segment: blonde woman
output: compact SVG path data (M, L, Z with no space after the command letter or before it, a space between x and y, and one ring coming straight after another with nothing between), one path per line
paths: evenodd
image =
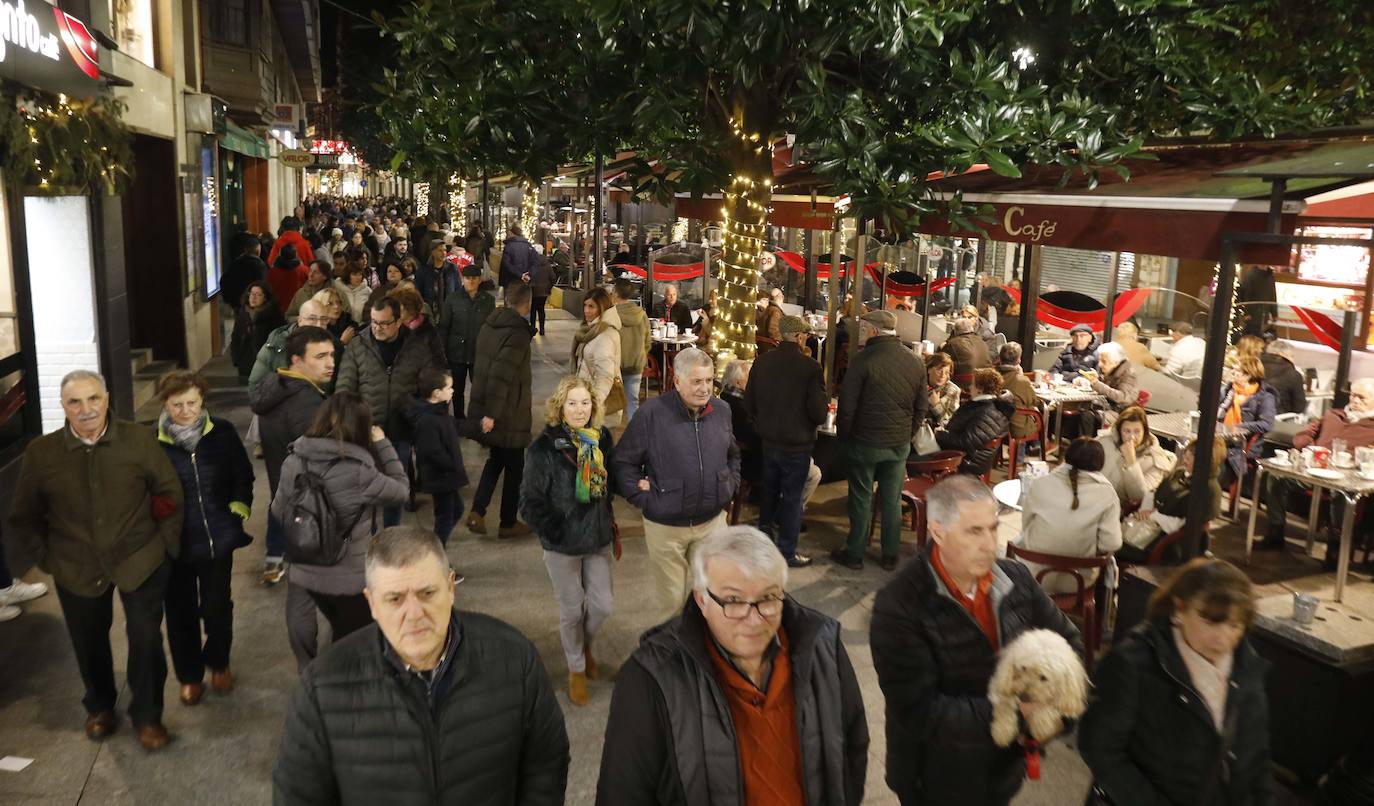
M323 306L326 312L326 329L343 344L347 345L357 334L357 326L351 315L351 309L344 296L335 286L331 285L322 289L310 299Z
M560 611L560 634L569 670L569 699L579 706L588 702L587 680L596 678L597 666L591 651L591 641L612 610L613 601L610 569L616 535L611 501L614 488L611 477L613 442L610 431L602 426L602 410L588 378L567 375L547 402L545 431L527 448L520 494L520 515L538 536Z
M599 408L604 408L607 397L616 379L620 377L621 356L620 323L619 314L609 295L604 288L594 288L584 300L584 322L575 336L572 352L572 365L576 376L590 381Z

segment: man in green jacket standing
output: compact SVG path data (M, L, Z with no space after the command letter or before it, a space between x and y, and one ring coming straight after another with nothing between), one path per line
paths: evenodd
M652 343L650 328L646 312L632 299L635 287L629 280L619 279L613 285L612 298L621 321L621 377L627 399L624 420L627 425L637 409L642 375Z
M477 338L482 325L495 308L495 296L482 288L482 268L474 262L462 268L462 292L450 295L445 303L441 331L454 384L453 407L455 418L464 419L464 398L467 382L472 376Z
M249 377L249 388L256 386L262 378L289 367L290 357L285 350L286 339L298 328L310 326L324 328L328 325L327 312L318 304L308 300L301 307L298 319L272 331L264 345L259 351ZM335 361L339 361L341 357L336 354Z
M167 672L162 640L163 599L170 574L170 559L179 555L184 487L151 430L110 417L108 391L100 374L78 369L64 376L59 390L66 419L63 428L34 440L26 449L9 516L10 530L42 570L53 576L85 688L86 735L93 740L102 739L116 729L115 706L117 695L110 642L113 590L117 587L125 613L128 647L127 679L132 695L129 711L139 743L149 751L163 748L170 738L162 723L163 693Z

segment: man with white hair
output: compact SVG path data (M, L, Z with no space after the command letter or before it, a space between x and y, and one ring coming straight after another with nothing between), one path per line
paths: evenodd
M679 299L679 290L677 284L673 283L663 285L663 303L655 308L654 317L670 321L677 325L679 333L690 332L693 324L690 310L687 304Z
M1304 414L1307 408L1306 385L1303 373L1296 367L1292 345L1287 341L1279 339L1270 343L1260 358L1265 372L1265 382L1271 386L1275 393L1276 413L1289 413Z
M272 779L275 805L288 806L312 804L515 803L553 806L564 802L570 755L564 719L535 646L511 626L487 615L459 611L454 605L455 574L435 533L416 527L391 527L378 532L369 546L365 564L366 596L374 622L342 639L306 668L292 697Z
M710 356L702 350L690 348L678 352L674 362L674 390L644 402L628 425L613 455L613 475L623 497L643 513L645 537L653 567L659 606L658 621L668 620L679 611L687 592L689 554L695 544L726 523L725 512L737 490L741 473L740 454L734 437L730 405L713 394L714 365Z
M847 545L831 551L831 560L852 570L862 570L864 548L870 529L874 482L878 484L882 510L881 566L887 571L896 568L900 543L900 496L911 439L925 418L929 402L925 364L897 339L895 314L882 309L865 314L860 319L860 352L852 359L841 390L837 421L839 443L845 446L848 471L848 513L850 528Z
M1020 746L997 748L990 734L992 710L987 694L1000 649L1031 629L1049 629L1061 635L1078 651L1083 651L1078 631L1049 598L1026 567L1016 560L998 559L998 505L990 490L976 477L956 474L931 487L926 496L930 541L917 558L876 594L870 636L874 664L886 702L887 782L902 804L1009 804L1025 778L1026 750ZM1021 711L1028 715L1037 705L1021 704Z
M699 544L693 556L693 593L677 618L647 633L619 673L610 708L596 801L599 806L692 804L704 806L753 803L858 805L864 795L869 737L860 689L835 620L801 605L785 593L788 570L785 560L767 536L752 527L736 526L717 530Z
M1139 385L1133 366L1126 356L1124 349L1116 342L1108 342L1098 349L1097 355L1098 369L1081 369L1080 376L1088 381L1092 391L1106 399L1106 410L1102 412L1102 421L1105 426L1112 425L1121 411L1128 407L1136 405L1139 397ZM1091 436L1091 430L1083 432Z
M100 741L115 730L117 694L110 641L113 591L118 588L125 615L128 650L127 680L131 695L129 713L139 742L147 751L162 749L171 738L162 723L163 692L167 671L161 632L164 596L171 573L171 560L180 554L183 484L151 430L110 416L109 397L104 379L94 371L74 370L61 379L60 396L66 418L63 427L32 441L26 448L9 515L10 532L42 571L52 574L85 689L86 735Z
M1345 408L1328 410L1321 419L1314 421L1293 437L1293 447L1300 449L1315 445L1330 450L1336 440L1343 440L1352 455L1356 448L1374 445L1374 378L1360 378L1351 383L1349 400ZM1268 530L1265 540L1256 545L1261 549L1280 550L1286 546L1284 537L1288 498L1301 487L1297 482L1271 477L1268 484L1267 499ZM1333 495L1331 499L1332 513L1325 564L1326 570L1335 570L1338 555L1339 539L1345 504L1341 496ZM1366 524L1371 516L1366 515Z

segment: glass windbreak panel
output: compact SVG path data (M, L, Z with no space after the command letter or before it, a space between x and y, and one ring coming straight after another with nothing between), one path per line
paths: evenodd
M4 201L5 195L4 176L0 173L0 360L18 352L21 346L19 337L13 263L8 235L9 225L7 210Z
M21 441L24 437L24 407L34 405L33 401L26 400L22 372L14 372L0 377L0 456L5 455L8 449Z

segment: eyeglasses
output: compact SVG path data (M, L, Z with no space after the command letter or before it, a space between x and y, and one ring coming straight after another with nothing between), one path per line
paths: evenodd
M742 601L725 601L712 592L707 590L707 594L722 610L727 618L734 620L741 620L747 617L751 609L756 610L761 618L766 619L775 617L782 611L784 599L780 596L772 595L754 602Z
M371 320L371 326L375 328L388 328L395 325L399 322L398 318L385 321Z

